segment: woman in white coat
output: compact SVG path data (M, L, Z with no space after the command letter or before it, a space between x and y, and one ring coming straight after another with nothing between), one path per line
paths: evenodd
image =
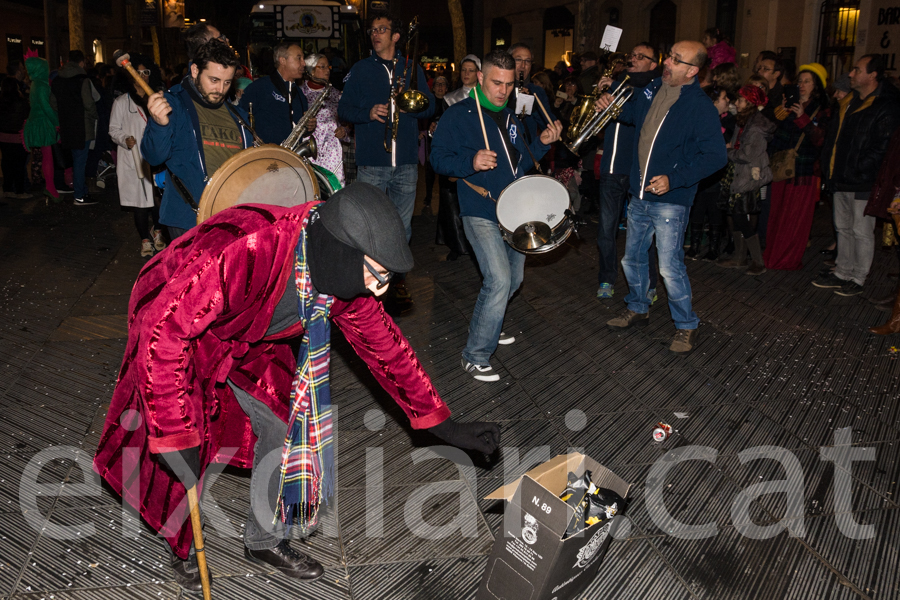
M133 208L135 226L141 238L141 257L151 257L157 251L164 249L166 245L159 229L154 228L151 223L158 226L159 209L154 200L153 179L149 165L140 155L140 146L148 115L146 108L146 94L136 82L130 81L127 92L118 97L113 104L110 120L109 131L110 137L117 146L117 176L120 205ZM136 56L132 61L141 77L156 89L151 82L151 69L157 69L150 61Z

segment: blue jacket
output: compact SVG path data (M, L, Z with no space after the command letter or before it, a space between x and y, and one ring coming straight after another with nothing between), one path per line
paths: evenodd
M638 156L640 132L655 95L663 84L661 78L657 78L641 91L634 94L624 106L618 120L624 123L634 125L634 131L630 177L630 195L649 201L688 206L692 205L698 183L704 178L726 165L727 157L718 114L714 106L697 81L683 86L678 99L665 116L655 135L651 148L647 171L642 175ZM668 175L670 191L660 197L644 190L651 178L659 175Z
M266 143L281 144L289 135L293 127L300 119L308 108L308 101L296 83L284 81L277 71L270 76L263 77L253 82L244 90L239 104L242 109L249 113L251 102L254 116L254 128L259 137ZM275 86L274 77L286 90L290 89L292 114L292 120L289 119L290 113L286 98Z
M170 176L170 171L181 180L192 196L193 202L198 204L211 174L207 173L202 141L199 135L199 119L191 97L181 84L176 84L164 95L172 108L168 125L160 126L152 118L148 119L141 145L141 154L150 165L166 164L167 169L160 211L160 223L183 229L189 229L196 225L196 214L181 196ZM235 121L242 134L244 149L252 145L250 134ZM234 107L245 120L249 117L239 108ZM227 110L223 104L222 110Z
M360 166L393 166L416 164L418 160L418 119L429 119L434 113L436 101L428 87L424 72L418 65L417 87L429 98L429 107L425 110L416 114L400 113L394 161L392 165L392 153L385 151L383 143L391 137L384 123L370 119L369 113L374 105L388 103L390 98L390 74L393 62L381 59L373 52L370 57L359 60L351 69L344 81L345 85L338 107L338 119L355 124L356 148L356 163ZM397 76L401 78L406 59L398 51ZM411 84L412 68L411 62L406 75L406 85Z
M635 140L634 133L635 128L631 125L619 122L614 122L609 124L605 130L605 135L603 141L603 151L600 171L601 175L630 175ZM623 84L619 81L615 81L608 91L613 94ZM635 86L631 84L634 89L632 94L639 94L645 88L641 86Z
M476 153L485 148L475 100L470 97L451 106L443 114L434 133L431 155L432 167L437 173L466 180L489 191L492 198L484 198L462 181L457 184L461 216L479 217L497 222L495 201L506 186L525 174L533 165L522 132L522 124L509 107L503 110L506 117L506 134L520 154L518 161L513 165L508 154L499 129L490 117L483 116L491 150L497 152L497 168L487 171L475 171L472 164ZM550 148L534 137L529 147L538 161Z

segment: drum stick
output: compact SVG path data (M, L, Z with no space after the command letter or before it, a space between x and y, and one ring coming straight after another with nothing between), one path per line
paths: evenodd
M481 107L478 95L478 89L477 86L474 95L476 102L477 108L477 112L485 142L486 149L490 150L488 139L481 109Z
M142 88L149 97L155 93L148 84L135 70L132 66L130 61L130 57L127 53L120 56L115 63L126 70Z
M209 576L206 563L205 550L199 510L199 506L196 486L192 486L187 492L190 511L191 522L194 535L194 547L201 579L201 583L204 600L211 600Z
M535 101L536 101L547 121L548 125L552 124L554 120L549 115L543 104L540 100L537 94L534 94Z

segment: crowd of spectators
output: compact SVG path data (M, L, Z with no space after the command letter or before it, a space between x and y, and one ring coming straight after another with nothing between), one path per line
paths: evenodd
M875 238L876 225L881 222L883 237L900 251L891 218L900 204L899 161L900 93L896 79L887 76L884 59L876 54L859 57L847 73L831 74L819 63L801 64L768 50L759 52L749 70L736 65L736 50L718 29L705 30L702 40L709 58L697 78L719 115L729 160L726 168L699 183L685 240L685 259L711 261L724 268L741 268L750 276L758 276L770 269L797 270L815 254L807 252L815 209L831 210L835 242L822 250L825 268L812 284L846 296L863 293L879 240ZM158 221L159 189L152 184L154 170L132 148L140 145L141 120L146 123L146 100L141 89L114 64L87 65L83 53L75 49L58 69L34 55L9 63L0 90L0 148L5 198L29 198L40 185L49 202L70 193L76 205L92 205L117 163L121 204L132 208L145 257L165 247ZM624 181L624 172L615 164L620 128L615 123L573 152L563 137L540 162L545 173L564 181L580 218L598 222L600 247L614 259L601 258L599 298L610 298L618 267L614 252L615 238L625 226L625 197L610 203L610 180ZM628 75L628 84L640 88L661 74L662 56L650 44L638 44L630 53L614 55L584 51L545 69L528 67L528 84L541 91L551 115L572 132L591 105L587 100L600 87L616 87ZM470 251L460 222L454 182L430 169L430 140L445 108L465 97L475 84L481 60L470 54L457 66L440 65L423 73L438 106L431 117L420 122L418 162L425 168L425 208L430 211L436 182L440 199L437 241L450 246L450 260ZM315 134L327 157L325 166L345 185L356 178L354 125L337 118L337 93L323 115L325 126ZM342 75L350 68L332 47L325 52L305 55L305 77L298 78L307 106L338 67ZM149 57L135 55L132 61L153 90L164 90L180 83L189 71L189 63L159 67ZM214 27L204 25L185 34L189 55L212 37L228 42ZM237 105L253 79L247 70L232 85L232 102ZM881 307L891 308L895 294L878 300ZM123 119L134 126L123 133Z

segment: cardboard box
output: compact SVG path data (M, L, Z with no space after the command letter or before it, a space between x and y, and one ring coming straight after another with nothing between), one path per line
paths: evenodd
M498 489L485 498L507 500L502 528L496 538L476 600L566 600L576 597L596 577L612 539L610 530L614 531L623 517L621 511L611 522L598 523L567 539L562 539L575 511L558 497L567 487L569 471L581 476L587 470L592 471L592 481L599 487L610 489L626 499L630 485L591 458L578 453L559 456L529 471L520 479Z

